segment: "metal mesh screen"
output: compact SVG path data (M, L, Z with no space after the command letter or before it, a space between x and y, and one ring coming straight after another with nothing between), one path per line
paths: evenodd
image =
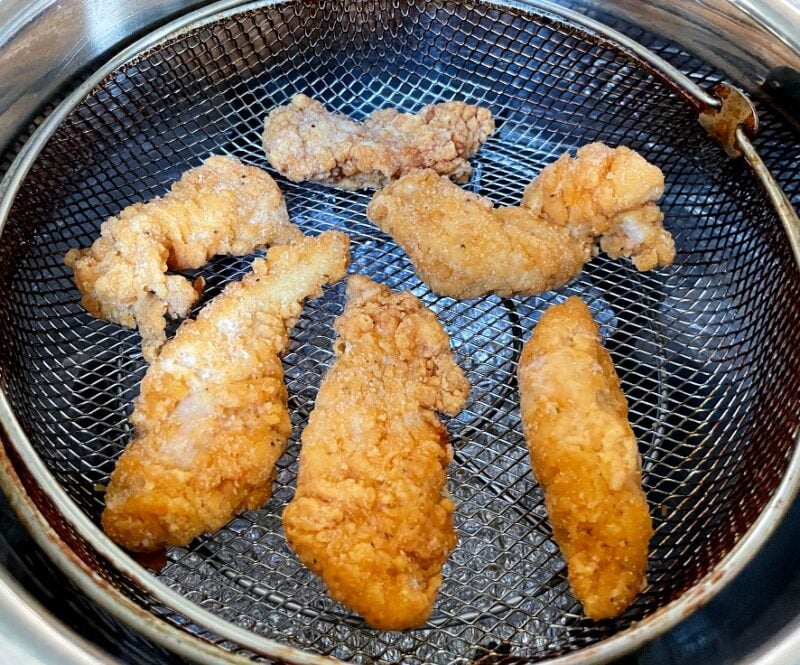
M363 272L398 289L410 289L440 316L473 389L467 409L448 423L456 456L449 473L460 541L445 568L445 580L428 627L400 634L375 632L327 596L321 583L299 564L284 541L279 518L294 489L299 441L324 370L331 363L331 323L344 304L342 284L307 306L284 363L295 429L268 504L185 549L173 548L159 577L197 604L238 625L297 647L362 663L370 660L444 662L496 652L534 660L585 647L620 631L678 596L712 568L751 524L782 477L797 422L800 373L799 280L775 216L745 164L729 161L697 124L694 112L671 88L613 45L547 16L481 4L384 2L284 3L227 17L153 47L105 79L75 108L43 150L20 190L2 236L0 331L2 385L33 445L72 498L96 520L103 505L97 485L105 483L131 433L126 419L144 371L136 333L90 317L83 309L62 258L66 248L91 244L102 221L125 206L163 193L180 174L212 152L228 153L269 170L259 143L264 114L302 91L357 119L385 105L411 112L428 103L456 98L491 107L499 129L478 154L470 187L502 204L516 204L530 179L563 152L593 140L631 146L664 170L668 186L662 207L679 252L674 267L645 275L620 262L598 258L567 288L536 298L454 300L436 297L416 279L403 252L364 218L368 195L279 180L293 220L309 233L339 227L353 240L351 272ZM576 292L589 302L619 371L644 459L645 486L655 524L648 588L619 620L587 622L571 595L521 436L514 372L521 345L546 306ZM208 285L200 306L248 269L252 258L218 258L201 271ZM154 612L171 616L97 561L106 578Z

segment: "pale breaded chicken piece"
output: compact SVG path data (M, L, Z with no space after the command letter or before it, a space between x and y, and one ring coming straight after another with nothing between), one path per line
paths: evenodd
M494 122L488 109L455 101L425 106L418 114L405 114L393 109L378 110L360 123L329 111L319 102L299 93L287 105L273 109L265 119L263 143L268 160L283 175L295 182L310 180L346 189L377 189L413 168L428 168L461 182L468 180L472 169L467 159L474 154L494 131Z
M658 267L671 265L675 257L675 243L670 233L663 226L664 215L656 205L650 204L637 209L621 213L615 216L608 231L600 237L600 248L611 258L631 257L634 265L639 271L648 271Z
M339 232L326 232L316 238L304 238L289 245L272 247L265 258L255 260L252 272L241 281L230 285L201 311L195 321L185 321L146 372L131 420L135 430L134 439L117 463L107 490L102 526L112 539L132 551L152 551L167 545L186 545L196 536L219 529L240 510L259 508L270 495L275 463L284 451L291 431L281 357L289 345L288 330L300 315L305 298L320 296L322 286L343 278L348 262L348 236Z
M448 336L434 314L408 292L396 294L362 275L349 277L347 306L334 325L339 337L334 347L339 356L323 381L309 423L303 433L296 495L284 511L283 524L288 540L304 564L323 579L333 597L364 617L367 623L380 630L399 630L422 625L430 615L441 580L442 566L457 540L452 518L454 506L446 490L446 470L453 453L436 411L454 415L462 408L469 393L469 383L451 355Z
M411 172L376 194L368 206L367 214L370 220L393 238L408 255L419 277L437 293L455 298L468 299L491 293L507 296L515 294L533 295L562 286L578 275L591 255L591 244L575 241L566 228L543 222L524 207L493 208L491 200L465 191L447 179L429 170Z
M167 271L199 268L216 254L245 255L271 244L283 244L302 237L298 228L290 222L282 194L273 179L261 169L245 165L232 157L212 156L199 167L187 171L165 197L129 206L102 224L100 237L89 248L68 250L64 262L74 271L76 284L82 295L82 305L93 315L141 331L144 358L151 363L165 340L165 317L184 318L198 298L202 287L179 275L167 275Z
M535 475L544 491L546 505L555 538L567 562L570 585L588 617L599 620L621 614L645 586L649 540L653 531L642 484L641 464L636 440L627 418L627 403L610 357L601 344L599 332L586 305L578 297L570 297L565 303L551 307L542 317L522 352L518 369L522 422Z
M612 149L599 143L582 147L573 161L567 154L548 167L528 186L521 206L493 208L492 201L463 190L428 169L411 172L374 195L366 211L370 220L387 233L406 251L420 279L441 295L465 299L492 293L504 296L515 294L533 295L562 286L578 275L595 252L597 242L612 258L631 257L639 271L671 264L675 256L674 240L662 224L663 216L654 202L663 194L664 180L661 171L636 153L623 147Z
M522 204L543 220L569 229L574 238L600 240L601 248L614 258L631 257L635 266L642 271L672 264L675 256L674 240L662 225L663 216L655 203L664 193L664 176L660 169L629 148L622 146L611 148L601 143L592 143L579 148L574 159L567 153L543 170L526 189Z

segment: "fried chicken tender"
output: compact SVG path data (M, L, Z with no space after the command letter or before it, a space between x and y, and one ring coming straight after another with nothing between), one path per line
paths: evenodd
M281 359L289 344L288 330L300 315L305 298L320 296L322 286L343 278L348 261L348 236L339 232L326 232L316 238L304 238L289 245L270 248L265 259L255 259L252 272L241 281L230 285L201 311L196 320L184 322L150 367L142 383L131 419L135 429L134 440L118 461L107 490L102 523L107 535L123 546L134 551L152 551L167 545L186 545L196 536L219 529L240 510L258 508L270 497L275 463L283 453L291 430Z
M671 235L662 227L663 215L655 203L664 193L664 176L660 169L629 148L622 146L611 148L601 143L591 143L580 148L575 158L566 153L542 171L526 189L522 204L543 220L569 229L574 238L600 239L601 248L614 258L631 257L636 268L643 271L672 264L675 256L675 246Z
M422 625L430 615L440 583L442 566L457 540L452 518L454 506L446 490L446 469L453 456L446 432L434 411L455 415L462 408L469 393L469 383L451 355L448 336L433 313L408 292L396 294L362 275L349 277L346 309L335 323L337 360L323 381L309 423L303 433L296 495L284 511L283 524L288 540L304 564L323 579L333 597L364 617L367 623L379 630L399 630Z
M394 239L408 255L419 277L437 293L455 298L470 299L492 292L505 296L516 294L535 294L562 286L578 274L591 255L589 245L574 241L567 229L540 221L527 208L517 207L493 208L491 200L465 191L447 179L427 170L408 174L375 195L369 205L367 212L369 219Z
M141 331L144 358L151 363L165 341L165 317L184 318L200 295L202 284L193 284L183 276L166 274L168 270L198 269L213 256L221 254L245 255L268 245L286 243L303 236L298 228L290 222L282 194L273 179L261 169L245 165L232 157L212 156L200 166L186 172L165 197L131 205L102 224L100 237L87 249L70 249L63 260L74 272L76 284L82 295L82 305L93 315Z
M417 170L400 178L373 196L367 211L369 219L392 237L407 253L419 277L439 294L466 299L491 293L533 295L562 286L579 274L585 264L594 254L597 241L612 258L631 257L639 271L669 265L674 260L675 248L671 235L662 227L663 216L654 202L663 194L664 180L660 170L624 146L612 149L599 143L582 147L573 161L567 154L548 167L528 187L521 207L494 207L490 200L465 191L430 170Z
M474 154L494 131L494 123L489 110L457 101L425 106L418 114L405 114L393 109L385 109L374 112L361 123L327 110L320 102L298 93L288 105L273 109L265 119L263 143L268 160L282 174L293 181L312 180L345 189L378 189L412 168L428 168L462 183L468 180L472 169L467 159Z
M588 617L599 620L621 614L645 586L649 541L653 530L642 485L641 464L635 437L627 419L627 403L608 352L601 345L599 332L586 305L578 297L570 297L565 303L551 307L542 317L522 352L518 369L522 422L535 475L544 491L546 505L555 538L567 562L570 585Z

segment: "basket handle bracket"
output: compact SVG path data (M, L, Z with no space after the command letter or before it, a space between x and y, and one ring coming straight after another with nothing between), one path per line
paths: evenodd
M758 130L758 119L754 106L747 96L740 89L725 83L719 83L712 89L712 93L720 100L721 104L717 107L708 107L701 111L698 119L701 124L717 143L721 145L728 155L733 158L740 157L742 153L737 137L737 130L741 128L747 136L754 136Z

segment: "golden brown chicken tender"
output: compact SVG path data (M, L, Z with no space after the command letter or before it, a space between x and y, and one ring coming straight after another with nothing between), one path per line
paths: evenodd
M199 268L216 254L245 255L268 245L286 243L303 235L289 220L282 194L273 179L263 170L243 164L232 157L212 156L199 167L187 171L165 197L129 206L102 224L100 237L89 248L68 250L64 262L74 271L76 284L82 295L82 304L93 315L141 331L144 358L151 363L165 340L165 316L184 318L198 297L202 286L177 275L168 275L166 271Z
M367 212L369 219L394 239L408 255L419 277L437 293L455 298L467 299L493 292L505 296L516 294L534 295L563 285L579 274L591 254L590 244L576 242L565 228L542 222L524 207L493 208L491 200L465 191L447 179L425 169L406 175L376 194L370 203Z
M122 546L135 551L152 551L167 545L186 545L196 536L220 528L240 510L260 507L270 495L275 463L284 451L291 430L281 357L289 345L288 330L301 313L304 299L319 296L323 285L343 278L348 261L348 237L340 232L326 232L316 238L304 238L286 246L272 247L265 258L255 260L252 273L228 287L202 310L195 321L184 322L173 339L166 343L144 378L131 420L135 430L134 440L119 459L108 488L102 521L105 532Z
M641 464L635 437L627 419L627 403L608 352L601 345L599 332L586 305L578 297L570 297L565 303L551 307L543 316L523 349L518 370L523 430L528 443L534 472L542 488L555 539L567 562L570 585L588 617L598 619L613 617L624 611L646 584L648 544L653 529L642 485Z
M369 625L382 630L399 630L423 624L430 614L441 580L441 568L457 540L452 521L453 503L446 492L446 469L453 456L447 434L434 411L457 414L469 394L468 382L451 355L448 336L433 313L408 292L396 294L363 276L354 276L349 279L347 308L334 325L339 337L334 347L339 357L323 381L309 423L303 434L296 496L284 511L283 524L288 540L304 564L323 579L332 597L362 615Z
M426 106L418 114L403 114L392 108L376 111L360 123L329 111L319 102L299 93L289 104L272 110L265 120L263 143L268 160L282 174L293 181L312 180L345 189L377 189L413 168L428 168L463 183L468 179L472 169L467 159L474 154L495 130L490 110L455 101Z
M608 247L613 258L631 257L638 270L646 270L671 264L675 256L674 240L662 225L663 216L655 203L664 193L664 176L660 169L629 148L622 146L611 148L601 143L592 143L579 148L574 159L567 153L543 170L526 189L522 204L543 220L569 229L574 238L599 239L604 252Z
M369 219L388 234L406 251L419 277L437 293L456 298L471 298L490 293L532 295L564 285L579 274L586 262L594 255L596 242L612 257L629 256L640 271L671 264L676 253L671 235L662 227L663 216L654 202L663 192L663 176L660 170L626 147L613 149L601 144L591 144L580 149L574 161L567 154L549 167L527 188L522 206L493 208L491 200L465 191L429 170L412 171L374 195L367 212Z

